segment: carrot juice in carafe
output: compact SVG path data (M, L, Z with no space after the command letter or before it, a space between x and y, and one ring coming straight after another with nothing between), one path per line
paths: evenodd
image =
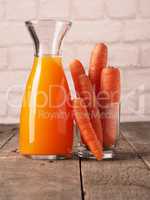
M70 156L72 152L73 134L73 126L70 93L67 81L64 72L62 64L62 58L59 53L62 40L65 34L71 25L71 23L67 21L47 20L41 20L39 21L30 21L26 22L29 32L33 39L35 48L35 54L33 66L27 82L26 89L24 94L23 101L20 118L20 124L19 147L20 153L25 155L38 156L48 156L51 158L62 156Z

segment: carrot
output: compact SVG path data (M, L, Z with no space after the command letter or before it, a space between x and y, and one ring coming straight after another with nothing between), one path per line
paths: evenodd
M85 74L85 72L84 68L82 64L79 60L75 59L69 64L69 66L71 73L74 84L75 89L76 93L76 97L77 95L79 98L80 94L79 96L80 91L79 91L80 89L78 81L78 79L81 74ZM81 136L82 143L86 145L86 143L82 137Z
M106 67L107 63L107 46L103 43L98 43L93 50L91 55L89 69L89 77L92 83L93 87L95 91L96 97L99 92L100 88L100 84L101 72L104 67Z
M103 94L109 99L106 101L114 103L115 102L119 102L120 100L120 72L118 68L110 67L106 68L105 67L102 71L101 77L101 81L100 86L101 84L101 93L105 93Z
M103 151L102 146L96 136L96 134L92 126L87 109L85 104L83 100L84 99L78 98L73 100L73 109L75 120L80 130L81 135L86 142L88 146L91 151L95 156L97 160L101 160L103 157Z
M101 110L101 114L103 115L102 119L103 131L103 142L105 147L110 147L114 144L115 144L117 130L117 126L118 114L119 110L118 105L120 101L120 72L118 68L110 67L106 68L105 67L102 71L101 78L101 92L103 97L105 98L101 99L103 100L99 99Z
M69 66L71 73L75 88L76 92L77 97L79 94L78 78L81 74L85 74L85 72L84 68L82 64L79 60L76 59L72 61Z
M97 102L95 94L93 90L91 82L86 74L83 74L79 76L78 84L79 86L79 93L80 97L82 97L87 107L88 113L89 113L92 124L93 127L96 133L96 135L99 141L103 144L103 139L102 126L100 114L97 104Z
M92 85L88 77L85 73L83 66L78 60L75 60L70 64L70 68L76 91L76 94L81 97L83 97L85 103L88 109L89 114L91 119L92 125L100 142L103 143L102 134L102 127L101 123L100 114L96 104L96 97L92 87ZM86 143L83 138L83 143L86 144Z
M103 133L103 141L104 147L111 147L115 144L117 135L118 133L118 126L119 126L118 122L119 118L118 119L119 111L119 104L117 104L113 103L113 104L106 105L108 106L104 108L102 112L102 117Z

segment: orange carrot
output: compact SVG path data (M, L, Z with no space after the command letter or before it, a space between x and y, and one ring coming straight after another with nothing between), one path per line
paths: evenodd
M119 118L119 104L113 103L108 105L104 108L103 109L101 115L102 113L102 117L103 133L103 141L104 147L110 147L114 145L116 141L118 132L119 120L118 122Z
M71 73L73 80L77 96L79 96L79 89L78 82L78 78L81 74L85 74L85 72L84 68L82 64L79 60L76 59L72 61L69 66L70 68Z
M106 147L110 147L114 144L115 144L117 130L117 126L118 114L119 110L118 105L120 101L120 72L118 68L110 67L106 68L105 67L102 71L101 78L101 92L103 97L105 98L101 99L103 100L99 99L101 109L101 113L103 116L102 122L103 128L103 138L104 146Z
M102 71L101 78L101 84L100 82L101 88L101 93L105 95L105 96L108 100L106 101L111 102L119 102L120 100L120 72L118 68L110 67L106 68L105 67Z
M74 60L70 65L70 68L76 91L76 94L77 92L78 96L83 97L85 103L88 109L88 110L92 124L93 127L100 142L103 143L102 134L102 127L99 110L98 109L96 103L96 97L92 87L92 85L88 77L85 73L83 66L78 60ZM83 139L83 143L86 144L84 140Z
M102 146L96 136L96 134L92 126L87 109L85 104L83 100L84 99L78 98L73 100L73 110L75 119L78 126L80 130L81 135L85 141L91 151L95 156L97 160L101 160L103 157L103 151Z
M93 127L96 133L96 135L99 141L103 144L103 137L102 126L100 114L99 110L97 106L97 102L96 98L95 93L93 90L91 82L86 74L83 74L79 76L78 84L79 88L79 93L80 97L82 97L87 107L87 109L89 113L92 124Z
M93 87L95 91L96 97L100 89L100 84L101 72L104 67L106 67L107 63L107 47L104 43L100 43L96 45L92 52L90 60L89 73L89 77L92 83Z
M76 93L76 94L79 98L80 94L79 96L80 91L78 90L80 90L79 86L78 79L81 74L85 74L85 72L84 68L82 64L79 60L75 59L70 63L69 67L71 72L71 73L74 84L75 89ZM86 143L82 137L81 135L82 143L86 145Z

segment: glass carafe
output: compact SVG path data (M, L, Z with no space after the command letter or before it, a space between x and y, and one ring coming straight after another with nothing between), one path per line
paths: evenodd
M73 134L73 124L71 112L70 93L67 81L63 70L62 63L62 58L60 54L60 47L63 39L66 33L71 26L71 22L60 20L40 20L38 21L27 21L26 25L32 38L34 42L35 52L34 60L31 72L28 79L24 95L20 118L19 150L21 154L39 158L55 158L60 156L70 157L72 152Z

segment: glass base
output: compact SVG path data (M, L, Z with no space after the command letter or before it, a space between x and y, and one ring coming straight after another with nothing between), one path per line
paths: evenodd
M104 153L103 159L113 159L115 155L113 150L105 150Z
M80 146L78 150L80 150L78 152L78 156L84 159L87 159L96 160L95 156L88 150L84 147L82 146ZM113 149L107 149L109 150L104 150L103 153L104 153L103 158L103 160L106 160L113 159L115 155Z
M34 160L48 160L52 161L57 160L63 160L70 159L71 158L71 154L70 156L66 156L52 155L27 155L26 157L30 158Z
M48 160L53 161L57 160L61 160L76 159L74 160L78 159L78 157L85 159L94 160L96 160L95 156L84 146L78 146L78 147L75 152L72 153L74 154L68 154L67 156L65 155L66 156L60 155L24 155L25 157L35 160ZM112 150L114 149L106 149L102 152L104 153L103 158L103 160L113 159L115 155L114 151Z

